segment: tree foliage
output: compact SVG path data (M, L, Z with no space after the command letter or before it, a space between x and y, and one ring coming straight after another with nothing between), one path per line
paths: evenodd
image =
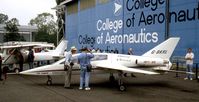
M31 19L29 24L35 26L39 27L38 28L38 32L35 37L35 40L38 41L47 42L56 44L56 38L57 24L55 23L53 15L49 13L42 13L40 14L37 15L39 16L35 17L37 18Z
M0 24L6 24L4 23L8 20L8 16L4 14L0 13Z
M19 21L15 18L11 18L13 19L9 20L6 22L5 23L6 26L4 27L6 31L6 34L4 36L4 41L25 41L24 37L19 34L18 32L19 30L17 26L19 26Z

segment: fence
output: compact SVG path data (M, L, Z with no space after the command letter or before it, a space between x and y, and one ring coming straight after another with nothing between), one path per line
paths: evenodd
M186 66L185 67L186 59L185 61L184 57L180 56L174 56L173 58L172 56L171 62L177 65L174 67L176 67L175 70L178 71L180 70L181 67L181 71L183 67L185 70ZM199 77L198 73L199 75L198 71L199 63L194 63L193 66L193 72L195 72L195 78L199 83ZM180 76L178 74L180 73L176 72L176 77Z

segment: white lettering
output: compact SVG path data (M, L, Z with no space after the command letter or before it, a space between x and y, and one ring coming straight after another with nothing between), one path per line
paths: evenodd
M156 32L151 32L153 33L147 32L145 34L145 28L142 28L140 31L140 33L131 34L127 34L113 35L109 34L109 32L107 32L105 39L105 44L115 44L120 43L118 44L123 43L156 43L158 40L158 33ZM100 38L99 36L99 38L103 39L103 35L102 33Z
M121 20L110 21L109 18L106 18L105 22L101 21L103 20L98 20L97 23L96 27L97 25L97 30L100 31L104 30L103 31L113 30L114 33L117 33L119 29L121 29L123 26L123 21Z

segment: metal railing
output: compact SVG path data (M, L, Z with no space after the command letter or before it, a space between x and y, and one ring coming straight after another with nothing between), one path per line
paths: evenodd
M176 64L175 69L177 71L180 71L180 67L181 69L182 71L182 67L184 69L186 69L185 63L186 65L186 59L185 61L184 57L180 56L174 56L173 58L172 56L171 62L174 64ZM194 63L193 66L193 71L195 74L195 78L199 83L199 72L198 74L199 63ZM176 77L179 77L179 73L177 72L176 71Z

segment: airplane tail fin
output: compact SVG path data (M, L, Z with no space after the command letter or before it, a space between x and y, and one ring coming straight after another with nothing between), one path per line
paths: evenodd
M180 39L179 37L174 37L170 38L158 45L141 56L153 57L156 58L156 57L164 59L169 59L171 56L176 46Z
M61 41L54 51L54 53L56 56L63 55L65 50L67 47L67 41L64 39L61 40Z

